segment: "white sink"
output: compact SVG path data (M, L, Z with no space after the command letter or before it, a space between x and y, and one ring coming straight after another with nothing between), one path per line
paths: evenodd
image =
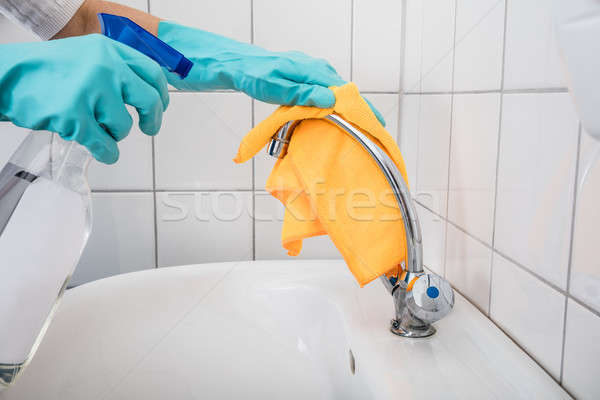
M342 261L265 261L209 264L157 269L111 277L69 290L33 361L15 384L0 395L0 399L216 399L484 399L548 399L569 397L544 371L475 308L458 294L452 314L435 324L439 332L431 338L411 339L394 336L388 330L393 311L392 299L378 280L360 290ZM354 357L355 371L351 371L351 353Z

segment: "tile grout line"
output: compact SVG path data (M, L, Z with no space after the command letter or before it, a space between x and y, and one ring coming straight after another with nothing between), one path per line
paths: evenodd
M152 137L151 143L152 157L152 183L153 205L153 216L154 238L154 254L155 268L158 268L158 237L157 216L158 212L157 207L156 177L156 172L155 149L155 137Z
M399 78L398 91L396 92L398 101L398 109L397 124L396 141L400 147L402 136L402 119L403 109L402 104L403 88L404 66L405 41L406 31L406 0L401 0L401 15L400 21L401 25L399 55L400 60L399 67Z
M568 394L572 397L575 398L567 389L562 386L560 381L556 378L552 376L548 369L543 365L524 347L520 344L510 332L503 327L496 321L490 317L486 316L486 320L487 319L496 327L515 345L533 361L553 380ZM464 293L460 290L456 288L453 289L458 293L483 314L485 314L478 305L477 305Z
M527 273L531 276L540 281L549 287L563 295L568 296L568 298L575 302L596 316L600 317L600 311L593 308L581 300L571 294L569 294L564 290L539 275L500 250L492 248L489 244L474 236L463 228L455 223L442 216L424 204L418 201L415 201L421 206L439 218L447 222L447 224L452 226L480 244L509 261L520 269Z
M565 352L567 315L568 311L568 303L570 288L573 254L574 237L575 229L575 220L577 207L578 191L579 186L578 184L579 174L582 128L582 123L579 121L578 131L576 161L573 194L573 203L571 213L570 240L569 247L569 255L567 267L566 295L565 300L563 322L563 333L561 351L560 383L562 383L563 380Z
M429 95L452 94L481 94L492 93L515 94L549 93L564 93L568 92L568 88L564 87L555 87L553 88L534 88L512 89L501 89L503 90L495 89L469 90L453 91L416 91L404 92L405 95Z
M504 7L503 36L502 57L501 74L500 89L499 112L498 130L495 172L493 209L492 228L491 248L495 249L495 238L496 228L497 210L498 188L498 182L500 163L500 154L502 130L503 108L503 95L505 75L506 53L506 36L507 26L508 4L508 0L505 0ZM490 264L490 276L488 296L488 312L491 317L491 311L492 289L494 264L493 249Z
M446 208L445 212L446 216L441 218L446 221L444 228L444 259L443 266L444 278L446 278L447 257L448 245L448 225L447 218L449 211L450 190L451 156L454 110L454 97L455 65L456 43L456 29L458 5L458 1L455 0L454 5L454 16L453 37L452 44L451 83L450 106L450 116L448 158L448 162L446 186Z
M154 239L154 256L155 268L158 268L158 241L157 214L157 210L156 187L156 174L155 151L155 137L152 137L151 140L152 162L152 186L153 208L153 217ZM147 12L150 13L151 7L151 0L146 1L147 8Z
M256 167L256 162L253 156L251 166L251 175L252 183L251 181L252 193L252 229L251 233L252 253L252 260L255 261L256 259L256 221L255 217L256 213L256 187L255 183ZM254 44L254 0L250 0L250 40L251 44ZM253 129L255 125L255 101L253 98L251 101L251 125Z
M354 53L354 17L355 0L351 0L350 5L350 79L351 83L353 81Z

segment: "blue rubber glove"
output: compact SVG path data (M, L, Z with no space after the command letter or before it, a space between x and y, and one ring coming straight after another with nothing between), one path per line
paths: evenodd
M139 52L101 35L89 35L46 42L20 43L0 45L0 119L10 121L19 126L36 130L46 130L58 133L63 139L76 141L88 149L97 160L109 164L116 162L119 156L117 142L128 134L132 125L132 119L124 104L133 105L138 111L140 130L149 135L154 135L160 130L163 112L169 103L166 78L157 63Z
M340 86L346 83L326 60L313 58L300 52L272 52L257 46L240 42L212 33L170 22L161 21L158 30L158 37L182 53L194 63L189 75L184 79L173 73L167 73L167 78L170 84L179 89L197 91L205 91L221 89L231 89L243 92L252 97L261 101L275 104L313 106L327 109L335 104L335 97L329 86ZM381 114L369 103L373 111L382 124L385 124Z

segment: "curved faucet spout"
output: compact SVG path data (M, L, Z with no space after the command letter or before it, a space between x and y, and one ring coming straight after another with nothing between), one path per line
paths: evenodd
M336 114L330 114L324 118L339 127L352 137L368 152L378 165L392 189L402 216L406 239L406 264L402 275L389 277L382 275L381 279L385 287L393 295L396 311L396 317L392 322L392 332L401 336L412 337L423 337L432 335L436 330L429 324L438 320L447 314L453 306L453 292L451 287L443 278L433 275L425 274L423 268L422 239L420 227L417 215L408 187L396 165L385 151L352 125ZM281 158L285 156L293 131L301 121L289 121L280 128L269 143L267 151L272 156Z

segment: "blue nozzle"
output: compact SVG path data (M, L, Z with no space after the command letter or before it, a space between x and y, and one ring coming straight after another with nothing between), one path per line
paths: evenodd
M183 79L187 76L193 64L193 63L182 54L126 17L103 13L99 13L98 16L100 22L102 34L114 40L118 41L139 51L154 60L169 71L176 73Z

